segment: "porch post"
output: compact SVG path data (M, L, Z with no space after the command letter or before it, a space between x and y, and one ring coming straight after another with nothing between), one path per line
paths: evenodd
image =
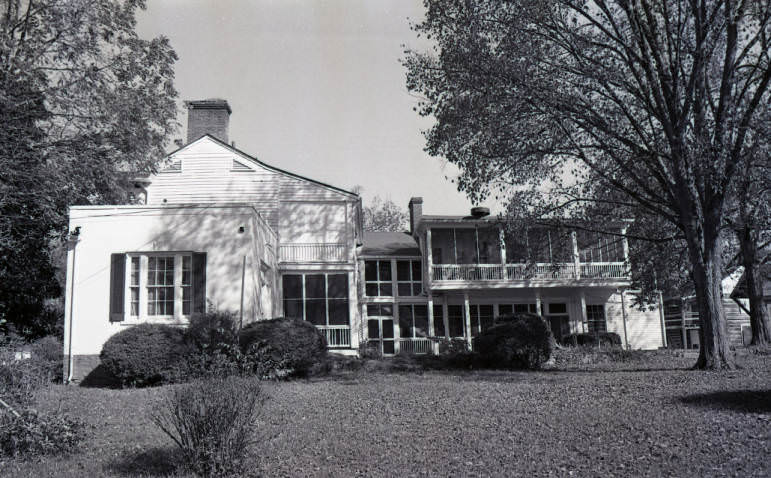
M395 302L393 306L393 318L394 326L393 324L394 340L394 349L395 355L400 354L400 329L399 310L398 303Z
M434 308L433 297L429 291L428 296L427 308L428 320L428 336L432 338L435 337L435 327L433 313ZM431 350L432 354L436 354L438 345L435 340L431 340Z
M426 238L425 245L426 249L425 253L427 268L427 276L424 282L426 290L430 290L430 284L433 279L433 270L432 238L431 229L427 227L426 234Z
M579 280L581 276L580 263L580 257L577 240L577 235L576 231L571 231L572 251L573 258L575 270L575 278Z
M471 324L470 317L470 306L469 302L468 291L464 291L463 297L464 303L464 309L465 331L465 337L470 351L472 344Z
M585 292L582 288L579 294L581 313L582 324L581 329L583 333L587 333L588 326L588 322Z
M505 235L503 227L499 225L498 230L499 228L499 237L500 257L501 255L500 261L501 265L505 267L506 263L506 254Z
M450 336L449 326L448 309L447 297L446 292L442 297L443 319L444 328L445 332L445 338L449 341L451 337Z
M535 291L536 309L536 313L541 316L545 315L543 310L542 309L541 297L541 293L539 289L536 289Z
M349 347L358 351L359 345L359 338L361 327L361 323L360 308L358 307L359 301L357 282L356 279L357 271L355 270L348 273L349 305Z
M623 227L621 231L622 237L622 244L623 254L625 266L625 273L628 273L629 257L629 247L627 237L626 235L627 227Z

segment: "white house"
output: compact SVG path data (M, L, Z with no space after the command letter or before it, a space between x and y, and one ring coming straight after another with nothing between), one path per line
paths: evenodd
M188 143L168 156L165 170L135 182L136 204L120 206L75 206L70 209L71 246L68 255L64 345L66 378L81 379L97 366L102 345L112 335L137 323L152 322L184 325L192 314L211 306L235 312L243 323L273 317L295 317L310 321L325 333L329 347L340 353L355 354L364 340L386 355L403 351L423 354L436 350L434 337L471 339L501 314L527 310L546 315L556 333L616 331L630 348L655 348L663 345L660 309L649 311L633 308L627 291L629 284L627 249L623 240L572 233L566 250L565 237L551 236L549 231L532 229L539 242L548 241L548 255L502 230L495 220L480 216L423 216L421 198L410 201L411 233L362 233L361 201L358 194L276 168L227 144L230 108L225 100L188 101ZM534 252L538 261L525 260Z

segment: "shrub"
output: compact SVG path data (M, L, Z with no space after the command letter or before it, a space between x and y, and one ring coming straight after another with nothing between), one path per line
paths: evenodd
M553 346L553 338L549 326L540 316L533 314L520 314L515 319L493 326L474 339L474 350L478 354L481 365L488 367L514 369L537 369L550 358Z
M4 336L0 344L0 398L15 407L25 407L31 405L34 399L34 393L40 388L53 381L61 378L62 353L61 344L56 338L43 338L30 345L20 338ZM29 353L29 358L17 357L25 352Z
M281 318L254 322L243 328L240 335L240 344L243 355L242 359L242 368L263 377L278 377L286 375L306 375L314 365L322 363L326 359L327 353L325 336L311 323L297 319L285 319Z
M0 414L0 454L9 457L37 455L48 455L65 453L74 449L84 437L85 427L81 422L65 415L52 415L42 414L32 410L25 410L17 415L3 410Z
M189 355L189 350L184 343L182 329L166 325L154 324L139 324L114 335L104 344L100 357L103 365L122 385L145 386L174 382L180 380L184 374L185 362Z
M620 347L622 343L619 335L611 332L602 332L598 333L582 333L570 334L562 338L559 342L563 345L582 346L606 346L611 347L616 346Z
M194 472L202 476L236 475L244 470L247 450L253 440L254 423L264 401L258 383L253 380L231 377L198 381L172 389L151 411L151 420L166 434L171 438L180 449L187 466Z
M212 353L215 351L226 351L230 346L238 344L238 327L236 321L235 314L231 312L219 311L212 311L202 314L194 314L191 318L188 326L185 331L185 341L200 351L208 353Z

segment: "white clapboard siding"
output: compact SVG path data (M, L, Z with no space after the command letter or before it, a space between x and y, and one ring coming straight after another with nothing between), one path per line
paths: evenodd
M169 157L169 164L181 162L181 170L162 172L154 176L147 189L147 203L151 205L206 203L253 203L275 231L279 231L279 203L283 201L351 201L353 196L324 185L280 171L259 163L236 151L205 136ZM344 225L335 222L334 226L344 228L337 231L330 231L335 240L345 236ZM340 217L337 212L334 217Z
M626 335L630 348L647 350L656 349L663 346L659 309L655 306L652 310L647 307L640 308L634 305L635 298L632 293L627 293L624 298L624 303L626 310ZM624 328L624 318L620 293L615 293L610 296L606 305L606 318L608 332L616 332L621 338L623 343L625 335Z

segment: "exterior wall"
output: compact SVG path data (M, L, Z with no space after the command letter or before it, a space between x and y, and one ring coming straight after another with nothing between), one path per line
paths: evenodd
M279 226L278 231L282 244L297 243L326 243L345 244L352 234L353 221L349 220L347 207L345 202L338 201L334 202L327 202L290 200L282 200L279 205Z
M206 205L202 206L130 207L73 207L70 212L70 230L80 227L79 242L68 253L64 351L66 356L71 350L73 357L98 355L105 341L115 333L140 322L132 318L119 322L110 322L110 292L111 254L129 252L207 252L206 299L220 309L239 312L241 308L241 285L244 278L244 322L273 316L276 294L276 257L269 251L276 248L276 237L252 207L240 205ZM185 325L186 319L178 317L161 323ZM274 302L266 305L260 299L261 295L272 297ZM87 371L78 370L73 375L82 375Z
M635 293L624 292L623 309L621 293L615 291L606 301L606 314L608 331L617 333L622 338L622 343L628 344L628 348L648 350L656 349L664 346L664 341L662 333L661 314L660 304L654 304L642 306L635 305ZM624 330L624 316L626 316L626 330Z
M737 303L731 299L723 297L722 303L726 319L728 336L731 345L738 346L749 345L749 342L745 343L742 332L743 327L749 329L750 325L750 320L749 315L742 310ZM749 302L745 301L746 307L749 308ZM751 341L751 331L749 336Z

